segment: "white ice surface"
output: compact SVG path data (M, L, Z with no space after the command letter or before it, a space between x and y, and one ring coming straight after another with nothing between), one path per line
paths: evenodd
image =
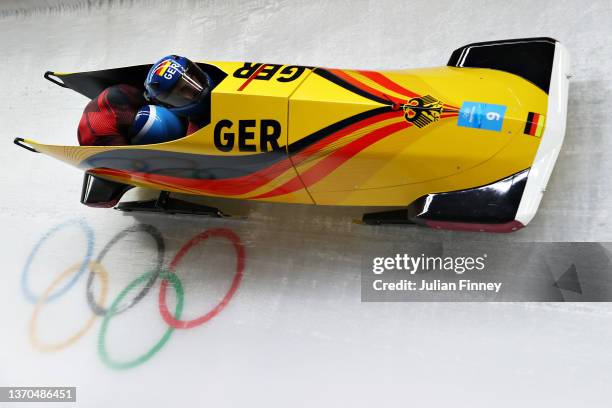
M235 2L89 2L85 3L8 1L0 5L0 48L3 74L0 83L0 227L0 258L5 262L0 279L0 385L77 385L79 407L246 406L493 406L610 407L612 308L609 304L478 304L408 303L364 304L360 302L360 254L371 242L387 242L397 248L417 240L612 241L612 118L606 105L612 96L612 3L605 1L452 1L410 2L313 0L306 2L277 1ZM150 62L171 52L199 59L260 61L371 69L444 65L453 49L473 41L549 35L563 42L572 54L573 73L566 140L537 216L527 228L510 235L459 233L395 227L369 227L352 224L354 210L257 204L244 222L191 218L142 216L138 220L111 210L85 208L78 203L82 174L48 157L32 155L10 144L16 135L52 143L74 143L77 123L86 99L41 79L44 70L80 71ZM233 299L219 315L199 328L175 331L161 351L141 366L125 371L110 370L99 360L97 348L100 319L75 345L55 353L39 353L28 341L28 327L34 308L23 296L20 283L23 266L38 239L55 224L83 216L95 231L94 257L115 233L137 222L154 224L167 240L166 263L196 232L215 227L231 228L246 244L246 273ZM230 284L234 259L230 245L213 239L191 251L177 269L185 288L184 316L191 319L211 308ZM129 359L147 350L166 330L157 309L158 282L147 296L131 310L110 320L107 344L114 359ZM83 259L86 243L77 229L66 229L47 241L33 261L29 285L40 294L62 270ZM151 240L136 233L110 250L103 262L109 274L109 300L113 300L130 281L154 266ZM41 308L38 330L41 339L54 342L75 332L90 316L84 295L86 279L81 278L65 296Z

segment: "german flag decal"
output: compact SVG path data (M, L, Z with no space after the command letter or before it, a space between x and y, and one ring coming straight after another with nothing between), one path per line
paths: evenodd
M525 126L524 133L533 136L537 137L541 137L543 132L545 121L545 116L538 114L539 113L530 112L528 115Z

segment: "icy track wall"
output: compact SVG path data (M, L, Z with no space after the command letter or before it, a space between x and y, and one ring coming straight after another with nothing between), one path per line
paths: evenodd
M5 63L0 95L1 221L3 272L0 278L0 385L77 385L77 406L201 406L347 404L364 407L402 401L429 405L514 406L520 401L546 401L555 406L604 406L612 364L608 345L612 335L612 310L609 305L386 303L360 303L360 255L375 243L399 249L418 242L481 241L611 241L612 118L605 107L612 93L611 6L610 2L448 1L425 2L316 1L260 1L248 3L210 2L44 2L5 2L0 8L0 47ZM114 210L84 208L79 202L82 174L49 158L28 153L10 144L17 135L51 143L76 143L76 127L86 99L43 80L45 70L81 71L151 62L170 52L207 60L242 60L375 69L444 65L453 49L470 42L546 35L562 41L572 54L574 76L570 91L568 127L565 143L538 215L528 227L509 236L435 231L410 227L372 227L353 224L359 210L258 204L248 208L248 219L232 220L162 216L126 216ZM173 270L180 282L165 273Z

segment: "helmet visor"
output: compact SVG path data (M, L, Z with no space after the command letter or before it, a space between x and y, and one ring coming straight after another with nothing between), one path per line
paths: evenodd
M180 75L175 85L170 90L160 93L155 97L158 101L173 107L183 107L200 100L210 92L210 85L205 73L195 64L189 62L187 68Z

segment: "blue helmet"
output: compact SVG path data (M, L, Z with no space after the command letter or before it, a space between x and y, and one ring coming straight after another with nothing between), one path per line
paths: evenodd
M156 62L150 69L145 82L145 95L149 101L163 105L178 115L187 116L203 114L206 109L205 99L209 94L214 85L209 75L204 72L200 67L184 57L173 55L169 55Z
M161 106L151 105L144 105L137 113L131 127L131 143L136 145L151 144L166 142L180 138L185 136L185 126L179 117L168 109Z

